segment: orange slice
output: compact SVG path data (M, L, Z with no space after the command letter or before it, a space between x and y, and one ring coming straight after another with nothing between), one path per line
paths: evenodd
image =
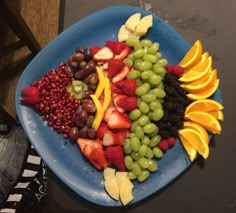
M217 78L217 71L218 70L214 69L201 78L195 81L189 83L185 83L181 85L182 88L187 91L191 93L197 93L202 92L208 88L211 87L214 82Z
M200 111L196 111L194 112L190 112L184 115L184 118L187 120L189 120L197 123L201 125L207 130L215 134L220 134L221 132L221 126L219 122L214 116L209 113Z
M217 89L219 85L219 79L215 80L213 84L211 85L212 86L202 92L198 93L191 93L187 94L187 97L192 100L197 100L206 99L210 97L210 96L214 94Z
M209 113L215 117L215 118L219 120L224 121L224 115L222 111L220 110L214 110L207 112Z
M203 62L198 63L189 70L185 71L183 75L179 78L179 81L184 82L190 82L195 81L201 78L207 74L211 69L212 65L212 58L210 55L209 57L202 61Z
M207 58L209 57L209 53L208 52L204 52L201 57L201 61L200 59L201 62Z
M190 68L192 66L198 61L200 60L202 53L202 45L200 41L198 40L197 40L187 53L185 55L181 61L180 61L179 65L186 69Z
M196 150L197 150L198 153L203 156L203 158L207 159L209 155L209 149L208 142L206 142L203 136L197 131L191 128L185 128L178 131L181 142L185 144L188 143Z
M186 114L190 112L197 111L203 111L205 112L217 110L222 110L224 108L222 104L219 103L219 102L212 99L203 99L201 100L197 100L193 102L189 105L187 107L185 111L185 115Z
M184 128L186 127L191 128L199 132L204 138L207 143L209 143L209 137L207 132L205 128L204 128L200 125L194 122L190 121L185 121L184 124Z

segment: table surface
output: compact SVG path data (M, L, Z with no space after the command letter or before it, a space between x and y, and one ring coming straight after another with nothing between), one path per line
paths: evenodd
M236 0L230 0L224 1L220 0L210 1L200 0L196 1L182 0L177 1L171 0L146 1L122 0L115 0L111 1L105 0L93 1L93 4L86 0L68 0L64 2L65 6L64 17L62 25L64 30L72 24L84 17L98 10L108 6L126 4L135 6L144 7L165 21L183 35L188 42L192 44L198 39L202 41L204 47L213 57L213 66L217 68L220 81L220 87L222 94L225 108L224 110L225 120L222 125L223 133L219 136L215 137L210 146L210 156L205 162L200 158L183 174L160 192L138 204L124 209L112 209L112 211L139 212L153 212L155 208L159 212L223 212L225 213L236 212L236 161L235 154L236 146L234 132L236 128L235 116L236 100L233 94L236 89L235 79L236 75L233 62L235 54L236 44L235 38L236 30L234 22L236 18ZM74 193L63 184L63 183L49 171L48 188L48 203L53 202L58 212L106 212L111 211L111 209L93 205Z

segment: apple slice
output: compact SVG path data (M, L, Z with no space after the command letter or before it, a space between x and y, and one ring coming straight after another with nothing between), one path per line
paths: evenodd
M108 167L105 167L103 173L104 180L106 180L111 179L115 177L115 174L116 170L112 168Z
M141 13L136 13L132 15L127 19L127 21L125 23L125 27L129 30L133 32L134 32L136 27L140 21L141 17Z
M119 191L120 199L123 205L127 205L133 198L132 191L133 187L134 187L132 183L127 176L125 179L124 177L120 179L122 179L122 182L120 184Z
M135 32L137 35L141 36L146 34L148 29L151 27L152 27L153 23L153 16L151 15L146 15L148 16L144 16L139 22L136 27Z
M125 25L122 25L118 33L118 41L124 41L128 39L130 35L131 31L126 28Z
M119 200L119 196L120 192L118 191L120 191L117 183L116 177L113 177L113 178L105 180L104 183L105 188L107 192L113 199L118 200Z

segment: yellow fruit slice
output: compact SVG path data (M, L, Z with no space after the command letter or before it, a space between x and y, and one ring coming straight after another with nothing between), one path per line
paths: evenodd
M119 200L119 198L120 190L116 180L116 177L115 177L108 179L104 181L104 185L107 192L113 199L118 200Z
M105 167L103 171L103 176L105 181L106 180L111 179L115 177L115 174L116 170L112 168L108 167Z
M219 85L219 79L215 80L211 87L210 87L202 92L198 93L191 93L187 94L187 97L192 100L197 100L206 99L213 95L217 89Z
M129 37L131 33L130 30L129 30L124 26L126 25L122 25L119 30L118 35L118 41L126 41Z
M189 70L185 71L184 74L178 79L182 82L190 82L195 81L201 78L207 74L209 72L210 72L212 65L212 58L210 55L209 57L202 61L203 62L198 63Z
M191 162L192 161L196 158L197 153L196 149L195 149L189 144L188 140L183 137L184 136L179 135L181 142L184 148L187 153L188 156Z
M185 83L181 85L182 88L187 91L191 93L197 93L202 92L211 86L217 78L217 71L218 70L214 69L201 78L195 81L189 83Z
M203 126L206 130L210 131L215 134L220 134L221 132L221 126L219 122L214 116L207 112L197 111L193 111L195 112L190 112L184 115L185 120L189 120L197 123Z
M204 52L201 57L200 63L201 62L207 58L209 57L209 53L208 52Z
M193 129L189 128L185 128L178 131L179 135L179 136L181 140L184 144L188 143L195 149L196 149L199 154L203 156L203 158L207 159L209 155L209 148L208 144L205 140L203 136L197 131Z
M224 121L224 115L222 111L218 110L214 110L207 112L209 113L215 117L215 118L219 120Z
M209 143L209 137L207 132L205 128L204 128L200 125L194 122L188 121L184 121L184 128L191 128L199 132L204 138L207 143Z
M222 104L219 103L219 102L212 99L204 99L202 100L197 100L193 102L189 105L187 107L185 111L185 115L186 114L190 112L197 111L203 111L205 112L217 110L222 110L224 108Z
M200 41L198 39L186 54L185 54L184 58L180 61L179 65L186 69L190 68L192 66L199 60L200 60L202 53L202 45Z
M136 27L135 32L136 35L144 35L146 34L148 29L153 26L153 16L151 15L146 15L148 16L144 16L139 22Z
M120 185L120 199L123 205L127 205L133 198L132 190L134 186L131 181L130 181L128 177L124 178L122 178L123 180Z
M135 31L137 25L140 21L141 17L141 13L136 13L132 15L127 19L127 21L125 23L125 27L129 30L133 32Z

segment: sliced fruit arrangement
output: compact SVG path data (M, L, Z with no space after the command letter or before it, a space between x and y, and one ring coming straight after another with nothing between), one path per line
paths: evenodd
M98 170L103 170L104 184L107 193L115 200L120 200L125 206L133 199L132 190L134 186L131 180L141 182L146 181L150 175L158 169L158 164L164 154L175 145L178 136L191 161L195 159L198 153L206 159L209 155L209 140L208 131L216 135L222 132L220 122L224 120L223 107L219 102L210 99L218 87L217 69L212 69L212 58L208 52L203 52L202 43L198 40L186 54L178 65L170 65L159 50L160 43L145 39L140 39L154 23L152 15L141 17L140 13L132 14L120 29L118 35L118 41L106 40L103 46L93 46L89 48L77 47L74 54L68 58L68 62L62 62L57 69L53 69L40 79L21 91L24 96L20 102L34 107L37 113L52 127L66 138L76 141L81 152L88 161Z

